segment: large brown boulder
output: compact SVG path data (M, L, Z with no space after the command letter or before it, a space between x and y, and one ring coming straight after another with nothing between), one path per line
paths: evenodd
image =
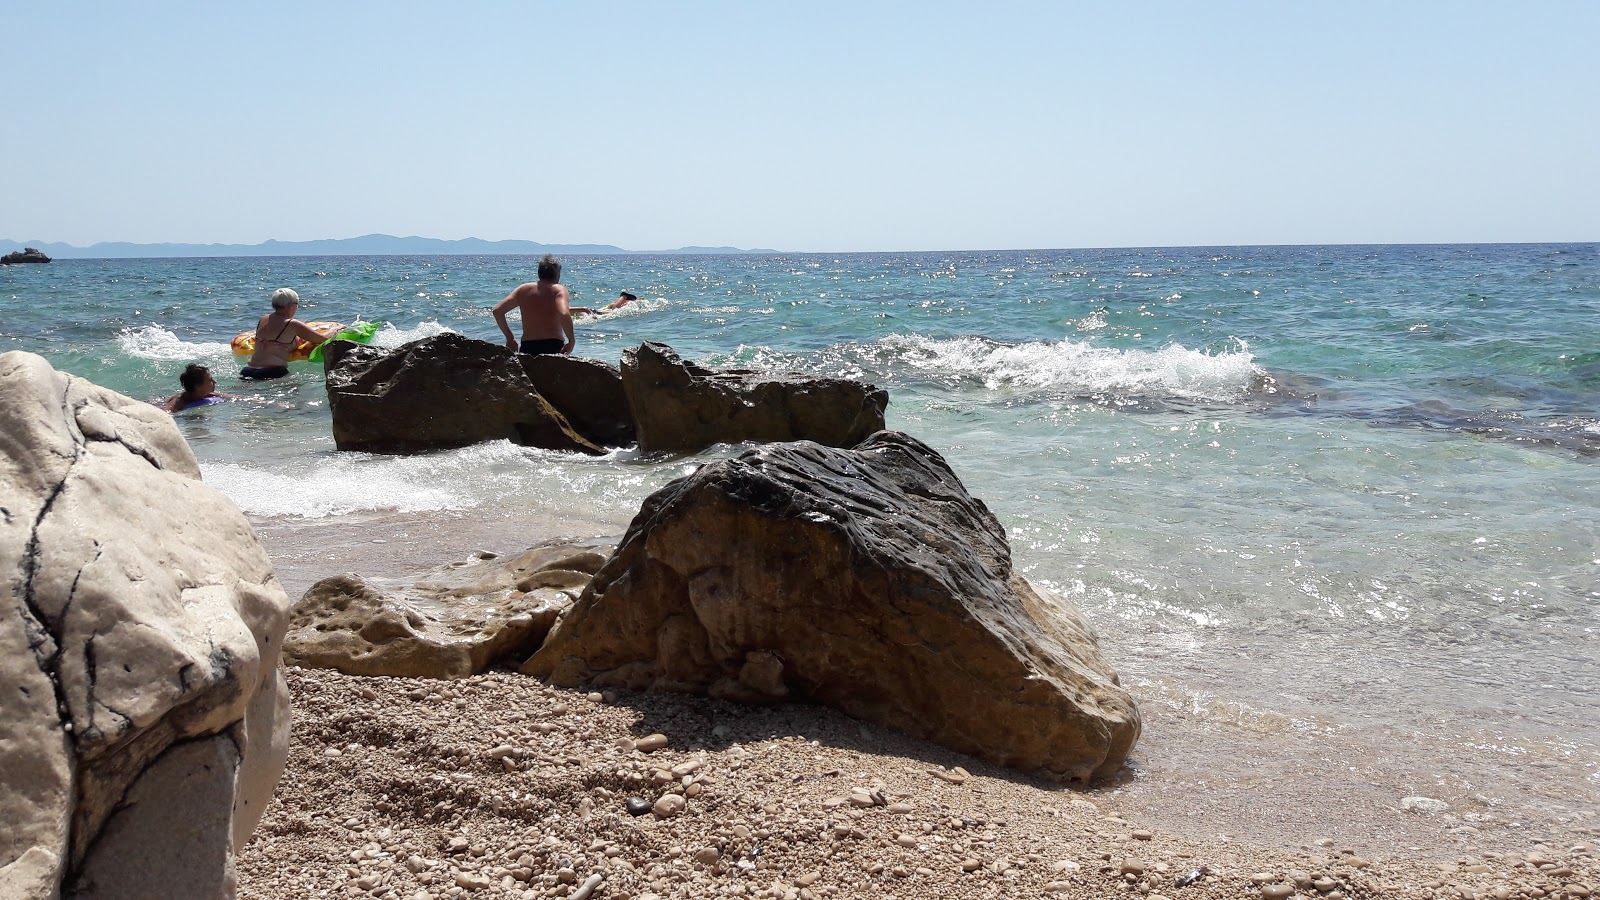
M883 431L849 451L804 442L763 446L705 467L648 497L612 558L522 671L565 684L698 692L749 703L791 699L821 703L1001 764L1081 780L1117 771L1140 733L1140 714L1099 650L1090 627L1064 599L1041 592L1013 571L1003 528L981 502L971 497L937 452L907 435Z
M647 341L624 353L621 368L623 388L634 417L640 451L693 453L718 443L812 441L834 447L850 447L884 427L888 393L872 385L844 379L758 373L747 370L711 370L680 358L669 346Z
M532 653L615 548L614 540L565 540L546 542L510 559L480 552L469 559L439 567L414 579L386 580L349 575L326 578L313 585L292 609L290 629L284 644L284 661L302 667L331 668L350 674L453 679L479 674L500 659L522 660Z
M604 447L626 447L636 443L635 428L618 368L601 361L558 354L520 354L518 359L536 391L564 415L578 433L594 443Z
M32 353L0 354L0 699L0 897L220 898L233 896L233 854L249 836L273 791L288 749L289 699L278 663L289 605L262 548L238 508L202 481L194 457L167 413L60 372Z
M606 451L577 432L565 417L536 391L515 354L501 346L448 332L389 350L337 341L324 358L333 433L337 449L387 453L407 453L460 447L500 438L538 448L598 455Z

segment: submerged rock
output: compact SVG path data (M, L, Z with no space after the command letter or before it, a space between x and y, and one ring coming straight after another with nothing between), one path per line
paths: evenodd
M757 373L746 370L711 370L681 359L670 347L652 341L624 353L621 368L623 387L636 424L639 449L645 452L693 453L718 443L809 441L836 447L852 446L884 427L888 393L870 384L843 379Z
M6 561L0 632L0 897L106 896L223 898L233 896L233 855L249 837L275 787L287 752L290 702L278 663L289 604L246 518L223 495L202 483L196 461L170 417L153 406L55 371L38 355L0 353L0 558Z
M558 683L697 692L744 702L812 701L1008 766L1080 780L1117 771L1139 735L1140 714L1098 648L1094 634L1073 606L1013 573L1004 530L982 503L970 496L938 453L905 434L880 432L850 451L805 442L768 445L707 466L651 495L633 521L618 550L523 670Z
M454 679L481 673L496 661L507 658L520 661L538 647L559 615L566 611L615 546L607 541L558 540L541 544L516 557L503 558L481 553L467 560L440 567L409 582L369 580L356 575L331 576L315 583L294 607L284 650L285 661L298 666L336 669L350 674Z

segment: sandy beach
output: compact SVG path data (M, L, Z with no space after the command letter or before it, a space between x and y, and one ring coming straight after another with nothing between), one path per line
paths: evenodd
M814 707L745 708L701 698L560 690L510 672L459 682L354 677L297 668L289 674L295 703L294 750L272 806L240 861L240 896L511 897L1093 897L1143 895L1177 897L1584 897L1600 885L1593 809L1553 814L1549 799L1569 777L1558 761L1519 768L1494 785L1452 776L1449 747L1334 729L1263 714L1226 702L1200 703L1173 678L1124 675L1144 714L1144 733L1122 777L1082 790L1055 786ZM550 522L529 515L382 516L334 525L263 519L254 523L292 599L319 578L346 571L385 578L414 573L482 549L509 553L555 535L621 534L625 519ZM681 812L628 814L628 799L655 804L667 792L684 795ZM668 744L651 754L627 747L626 741L660 733ZM1207 873L1180 888L1176 882L1203 866Z

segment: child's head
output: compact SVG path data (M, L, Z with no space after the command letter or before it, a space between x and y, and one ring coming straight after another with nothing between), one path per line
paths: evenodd
M189 364L179 378L180 383L185 391L191 393L196 393L208 385L214 385L214 379L207 366L197 364Z

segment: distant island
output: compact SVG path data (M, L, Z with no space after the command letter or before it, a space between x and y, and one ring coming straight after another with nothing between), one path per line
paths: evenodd
M517 240L490 241L474 238L452 240L371 234L354 238L305 241L268 241L257 244L213 244L101 242L87 247L37 241L26 241L26 250L37 248L57 259L117 258L298 256L542 255L548 253L575 255L714 255L778 253L769 249L744 249L733 247L686 247L669 250L637 251L601 244L549 244ZM0 253L24 249L24 243L0 238Z

